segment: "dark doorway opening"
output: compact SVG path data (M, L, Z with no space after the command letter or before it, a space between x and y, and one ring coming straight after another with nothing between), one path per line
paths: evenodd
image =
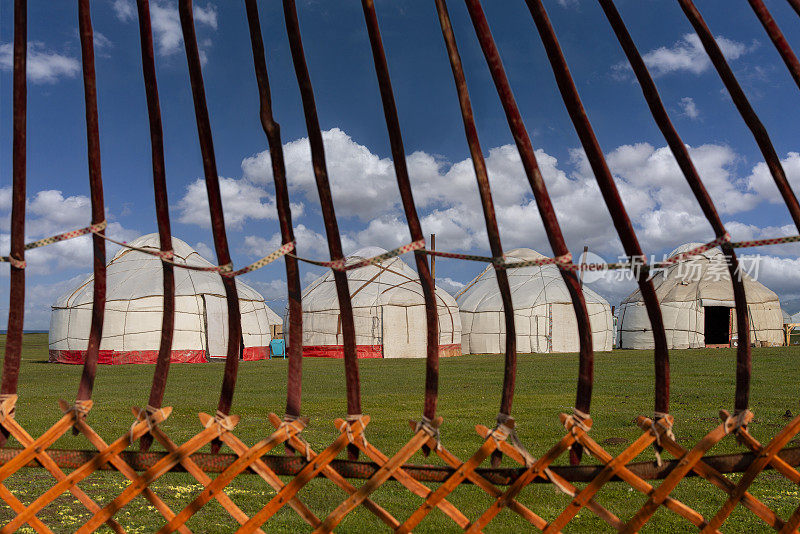
M717 345L728 346L730 342L729 338L730 328L730 308L717 306L706 306L704 309L704 316L705 346Z

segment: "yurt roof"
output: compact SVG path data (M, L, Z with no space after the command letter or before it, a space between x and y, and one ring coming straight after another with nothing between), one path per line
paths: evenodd
M786 324L792 323L792 318L790 314L783 309L781 307L781 311L783 319L783 323Z
M106 301L130 300L151 296L163 295L161 260L157 257L123 247L107 265L107 284ZM219 274L215 273L174 268L176 296L188 296L200 294L210 294L224 297L225 293ZM88 276L80 285L61 296L54 304L53 308L64 308L90 304L93 300L93 276ZM176 261L199 266L214 266L204 258L188 244L178 238L172 237L173 249ZM158 234L152 233L140 237L130 242L131 246L148 249L160 250L160 242ZM262 302L264 298L254 289L237 279L236 284L240 300ZM267 307L270 322L280 323L280 317Z
M408 306L424 304L424 298L418 274L397 256L383 261L376 265L370 265L346 272L353 307L368 307L384 305ZM302 306L304 311L338 310L338 301L333 274L330 270L310 284L303 292ZM365 247L347 256L346 263L350 264L379 255L388 251L378 247ZM453 298L445 291L436 287L437 304L455 306Z
M672 265L657 274L652 278L660 303L695 301L701 300L731 303L734 298L730 275L725 256L719 247L715 247L680 263ZM742 273L748 303L778 301L777 295L765 286L751 278L747 273ZM700 243L687 243L670 252L669 256L688 251L703 244ZM638 288L622 302L629 303L642 300Z
M547 303L571 303L571 298L558 268L552 265L507 269L508 277L515 309L528 308ZM457 298L460 310L473 312L502 311L503 307L493 266L489 265L482 272ZM542 254L527 248L521 248L504 252L508 261L520 261L545 258ZM584 285L583 290L586 301L604 304L608 303L598 294Z

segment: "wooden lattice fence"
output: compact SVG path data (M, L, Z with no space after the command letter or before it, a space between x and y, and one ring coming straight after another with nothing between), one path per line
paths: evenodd
M329 186L324 151L294 0L283 0L285 22L305 116L331 261L305 260L295 248L280 132L274 117L256 0L244 0L260 101L260 119L269 144L283 247L244 269L234 270L229 253L191 0L178 0L219 267L205 268L177 263L172 255L160 112L148 0L137 0L143 69L150 124L154 186L161 250L156 253L163 263L164 308L160 351L146 408L133 410L131 430L108 443L88 422L103 323L106 279L105 222L100 158L90 0L78 0L92 210L90 227L25 245L27 1L15 0L13 63L13 196L10 263L10 312L0 395L1 442L12 436L23 448L0 450L0 496L16 514L0 531L12 532L27 524L38 532L52 532L36 514L64 493L72 493L92 515L77 532L90 532L104 525L124 533L114 516L137 496L144 496L165 520L160 532L189 531L186 521L211 500L216 500L246 532L269 530L269 519L287 505L316 532L330 532L353 510L362 506L395 532L411 532L436 508L466 532L481 532L503 508L513 511L542 532L561 532L581 510L588 510L617 531L638 532L662 506L703 532L716 532L739 505L780 533L799 532L800 504L789 517L781 517L747 490L755 478L767 468L800 486L800 451L785 446L800 432L800 417L795 417L765 445L748 433L751 356L747 305L734 249L800 240L796 237L733 243L657 93L656 87L612 0L598 0L631 65L653 115L716 236L712 242L662 262L671 264L718 245L729 258L739 332L733 413L721 412L721 421L689 449L676 442L669 407L669 360L663 321L646 260L596 138L541 0L526 0L560 90L629 261L623 264L574 266L480 1L465 1L550 241L554 258L512 264L505 261L465 77L445 0L434 0L451 65L491 247L490 258L427 251L409 180L399 121L373 0L362 0L398 184L412 243L376 258L346 266ZM389 457L366 439L370 416L362 413L353 316L345 271L412 251L424 293L427 323L427 351L424 403L420 421L411 423L412 437ZM59 404L63 416L39 437L31 436L15 419L24 309L25 250L90 233L94 244L94 297L90 338L76 400ZM483 443L469 458L461 460L448 451L437 412L439 340L433 281L426 256L430 255L492 262L505 308L505 372L496 426L476 426ZM532 264L554 264L559 268L571 296L579 328L579 369L574 412L559 414L564 436L537 458L517 438L512 410L516 373L515 324L506 269ZM642 434L619 455L611 455L590 436L593 356L590 322L577 274L580 269L633 268L652 324L655 346L655 415L637 419ZM227 295L229 342L221 393L215 415L199 413L202 430L184 442L176 444L160 426L173 410L163 405L174 325L174 268L214 270L221 276ZM240 416L231 413L239 357L240 321L234 278L281 257L285 260L289 306L287 403L284 416L268 415L275 431L251 446L235 435ZM308 421L301 415L302 323L298 261L308 261L333 269L341 314L346 380L347 416L335 421L339 436L322 451L314 451L302 435ZM677 0L755 139L795 224L800 228L800 207L770 140L692 0ZM714 516L704 516L670 494L688 476L702 477L728 496ZM224 491L231 481L246 472L255 473L277 492L255 514L245 514ZM189 473L204 488L182 510L171 510L150 485L173 470ZM572 499L553 521L546 520L516 498L531 483L549 483ZM56 483L26 506L2 482L31 465L51 473ZM632 517L620 518L593 498L606 483L625 484L648 499ZM95 503L77 484L97 471L116 469L131 483L104 506ZM747 0L800 87L800 63L761 0ZM370 496L390 478L424 501L396 518ZM324 514L298 496L301 489L319 476L346 492L346 499ZM490 496L492 504L478 517L468 517L447 499L468 481ZM52 444L69 431L82 434L95 449L86 451L51 449ZM712 457L709 450L730 434L746 449L744 453ZM438 456L448 468L407 465L407 461L419 450ZM658 463L635 461L650 446L655 447ZM292 456L268 454L281 444L296 453ZM503 455L520 465L519 469L499 468ZM583 454L590 453L601 465L579 465ZM154 439L165 451L148 452ZM553 464L567 454L571 466ZM799 16L800 0L788 0ZM660 461L664 450L676 459ZM139 440L140 451L125 450ZM210 444L211 454L199 451Z

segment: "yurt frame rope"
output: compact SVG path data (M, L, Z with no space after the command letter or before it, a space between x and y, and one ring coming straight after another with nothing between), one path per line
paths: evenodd
M0 448L0 496L16 514L0 533L12 532L26 523L37 532L53 532L36 514L64 492L71 492L92 515L77 532L91 532L106 523L114 532L126 532L114 516L134 498L143 494L166 522L158 532L190 532L187 521L213 498L240 524L239 532L259 532L277 511L287 504L316 532L330 532L355 508L363 506L394 532L411 532L436 507L466 532L480 532L506 507L543 532L558 532L585 508L619 532L637 532L662 505L704 532L716 532L739 504L779 533L799 532L800 506L785 520L747 490L761 470L773 469L794 484L800 484L798 449L785 447L800 431L800 416L794 418L764 446L748 433L751 362L747 307L734 249L798 241L798 235L732 243L686 148L670 120L653 81L612 0L598 0L633 69L652 114L716 236L712 242L648 266L541 0L525 0L551 65L559 89L629 260L615 264L573 265L480 0L464 0L545 226L554 257L522 262L505 261L489 183L463 69L445 0L434 0L453 75L489 238L491 257L427 251L408 176L399 118L373 0L361 0L400 193L412 243L350 265L345 262L326 167L323 143L294 0L283 0L284 18L310 142L313 165L331 261L307 260L296 253L279 124L274 119L257 0L245 0L262 125L270 150L282 244L277 251L235 272L229 253L191 0L177 0L186 52L218 266L202 267L173 262L164 162L163 139L148 0L137 0L144 82L149 118L154 189L160 250L140 249L107 237L102 183L90 0L77 0L85 101L92 226L25 245L27 0L14 0L11 253L0 260L10 264L10 310L0 393L0 446L11 435L23 448ZM739 332L734 412L720 411L721 423L688 450L677 443L669 410L669 362L664 326L650 275L653 268L678 262L718 245L729 258ZM426 306L427 342L424 402L420 422L410 422L413 437L390 457L366 440L370 416L362 414L353 312L345 272L413 251ZM444 421L437 414L439 370L437 305L426 254L491 263L495 270L506 322L505 366L499 413L494 428L475 426L483 444L464 462L447 450L439 433ZM90 337L75 403L59 402L62 418L36 439L15 420L22 337L26 250L92 233L94 284ZM565 435L539 458L533 456L516 435L511 411L516 375L515 325L506 268L555 264L569 291L578 322L580 349L576 404L572 414L559 414ZM594 361L588 312L576 272L619 267L635 271L655 337L655 415L636 420L643 433L621 453L613 457L589 436ZM163 268L164 308L161 341L147 407L134 409L131 430L109 444L87 423L98 360L105 301L105 240L160 257ZM182 444L175 443L159 426L173 411L163 405L174 326L175 267L219 272L227 296L229 340L220 396L215 415L199 413L200 431ZM240 322L235 278L281 257L286 263L289 309L287 399L284 417L268 414L275 431L250 447L234 434L241 416L230 414L238 369ZM301 435L309 420L301 416L302 318L299 260L331 268L336 286L343 334L347 417L333 421L339 436L317 454ZM677 0L755 139L795 224L800 228L800 207L770 140L692 0ZM709 519L669 495L688 476L700 476L727 494L724 505ZM186 471L204 487L183 510L172 511L151 488L152 482L172 471ZM260 510L248 517L224 491L236 476L257 473L276 493ZM593 499L604 484L619 480L649 497L631 519L621 519ZM531 483L548 483L572 498L569 505L549 523L517 498ZM26 507L3 483L9 476L30 465L45 468L57 482ZM102 508L76 485L97 470L117 469L131 484ZM347 493L346 499L325 516L318 516L297 494L315 477L323 477ZM396 518L370 496L390 478L424 500L404 519ZM800 88L800 64L761 0L748 1ZM447 497L468 481L492 497L493 503L476 519L467 518ZM68 431L84 434L96 451L66 451L49 448ZM711 448L730 434L749 452L720 456L708 455ZM437 455L448 467L413 466L405 463L419 450ZM658 462L633 462L650 445L656 447ZM588 451L601 465L580 465L581 451ZM522 466L514 469L497 467L502 454ZM282 444L296 455L287 457L267 454ZM569 450L570 466L552 465ZM166 451L147 452L154 438ZM140 452L124 450L140 439ZM800 0L787 0L799 15ZM367 480L357 488L347 478ZM661 461L662 449L676 458ZM724 476L733 472L744 473L737 480ZM491 456L493 468L479 467ZM211 444L211 455L197 452ZM656 488L646 481L664 479ZM439 482L433 490L421 482ZM219 453L224 444L234 453ZM347 449L348 460L336 459Z

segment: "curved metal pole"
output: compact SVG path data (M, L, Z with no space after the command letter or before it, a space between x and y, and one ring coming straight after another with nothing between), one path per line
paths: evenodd
M800 0L788 0L789 3L792 8L797 12L798 16L800 16Z
M192 89L199 141L203 159L203 165L210 210L212 230L218 262L222 265L230 264L231 260L224 223L224 217L209 117L206 102L199 52L195 33L192 9L192 0L178 0L179 12ZM226 415L230 413L237 375L241 340L241 320L238 295L234 278L221 276L226 295L228 316L228 330L229 336L222 388L217 410ZM215 440L213 448L218 449L219 445Z
M27 58L27 0L15 0L14 9L13 82L13 123L12 172L13 176L10 248L10 257L24 263L26 187L26 128L27 106L26 62ZM0 396L17 394L24 316L25 282L25 267L12 264L10 270L9 313L2 376L0 383ZM3 426L0 432L0 447L6 442L9 433Z
M766 163L796 226L800 230L800 205L786 177L783 167L766 130L747 99L725 59L710 30L691 0L677 0L695 30L720 77L731 96L739 112L752 133L761 151ZM751 357L737 361L735 404L735 412L742 412L748 408L752 368ZM737 322L740 336L742 331ZM749 323L746 328L749 334Z
M750 104L723 55L710 30L692 1L688 0L677 0L700 39L702 44L746 124L751 131L760 149L772 176L789 210L795 224L800 230L800 205L786 177L783 167L766 130Z
M465 0L470 16L499 95L512 133L514 138L553 252L557 256L568 255L569 251L565 242L529 137L515 100L487 21L479 0ZM576 274L572 271L562 269L561 274L570 294L577 321L580 345L580 357L576 409L588 414L590 407L593 378L593 353L590 322L584 297ZM503 395L501 405L501 413L509 414L513 397L516 362L516 354L507 354Z
M91 201L91 224L97 224L105 221L99 138L98 116L92 26L89 0L79 0L79 29L81 46L87 131L88 161ZM106 259L105 240L99 235L93 235L93 268L94 272L92 313L87 351L76 400L89 400L91 396L97 368L104 318L106 291Z
M724 237L727 232L705 187L693 163L688 150L673 125L667 113L654 82L637 48L612 0L598 0L628 59L636 76L654 119L667 142L680 168L717 237ZM746 367L751 358L749 323L744 283L739 272L739 265L735 250L728 242L720 246L728 259L728 267L732 282L740 341L737 346L737 362Z
M142 66L149 120L153 179L156 211L159 234L160 251L172 252L172 247L168 199L165 173L162 123L155 67L149 0L137 0ZM147 407L160 408L162 405L171 358L174 327L175 293L174 269L171 263L162 261L163 308L160 344ZM147 451L152 443L153 437L148 432L140 440L140 450Z
M294 67L302 100L311 151L312 163L324 221L330 256L333 261L343 259L342 247L331 194L326 165L323 141L318 119L314 95L305 59L295 4L294 0L283 0L284 15ZM355 332L352 307L346 273L334 270L333 274L338 298L342 328L347 399L347 412L349 416L357 416L361 414L361 402L359 372L356 354ZM351 445L347 447L352 460L357 454L357 449Z
M761 0L748 0L753 10L759 19L782 58L796 84L800 87L800 62L782 33L769 11Z
M415 206L409 178L397 109L373 0L362 0L362 7L369 36L390 142L396 177L412 241L424 240L424 236ZM427 344L426 373L423 416L429 420L435 418L438 395L439 367L439 334L437 305L435 299L435 286L424 251L418 250L414 252L417 270L419 274L425 303L427 326Z
M542 40L564 102L592 169L626 254L632 258L645 259L632 225L583 106L566 62L546 12L540 0L525 0L528 6ZM654 340L655 380L655 412L667 414L669 410L669 357L662 315L653 283L648 279L649 271L644 264L638 273L637 280L651 324Z
M267 67L256 0L246 0L245 3L249 27L260 106L260 120L268 141L270 152L276 196L276 201L283 244L294 242L294 238L285 168L279 124L274 120ZM289 311L289 324L288 369L286 414L291 417L300 416L302 379L302 317L301 290L298 261L293 255L285 255L284 259L286 267Z
M487 170L481 147L470 99L469 92L451 22L445 0L435 0L439 21L446 46L457 92L465 132L475 173L492 256L498 258L503 257L503 250L497 222ZM494 267L503 307L506 336L505 343L506 359L516 358L516 332L513 306L507 270L496 265Z

